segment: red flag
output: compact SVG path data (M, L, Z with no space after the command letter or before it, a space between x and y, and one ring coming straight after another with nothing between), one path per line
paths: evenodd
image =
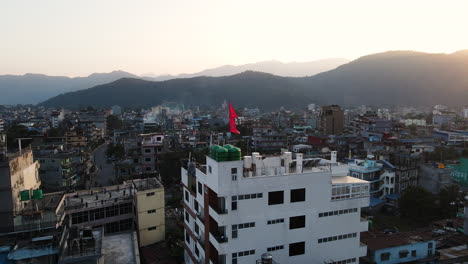
M229 103L229 111L230 127L230 131L231 133L240 134L240 133L237 129L235 121L235 117L236 119L238 116L233 107L231 103Z

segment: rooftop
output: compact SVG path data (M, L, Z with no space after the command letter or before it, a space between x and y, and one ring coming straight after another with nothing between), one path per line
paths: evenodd
M332 179L332 184L343 184L360 183L370 183L367 181L356 178L348 176L333 176Z
M132 180L132 182L137 191L142 191L150 189L162 188L162 186L160 182L155 178L147 178L145 179L138 179Z
M130 232L126 232L112 235L108 235L103 238L103 244L102 253L104 256L104 264L135 264L139 263L139 259L137 259L137 255L135 254L134 245L136 241L133 236L135 236L131 230Z
M366 243L369 250L376 250L388 248L396 247L409 244L413 244L421 242L433 240L432 231L424 231L420 232L400 232L392 234L386 234L374 232L365 232L361 234L361 242Z

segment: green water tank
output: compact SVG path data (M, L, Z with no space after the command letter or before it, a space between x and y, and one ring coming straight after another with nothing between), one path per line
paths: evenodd
M216 159L218 161L228 161L229 155L229 153L227 149L223 147L220 146L217 150L217 154Z
M33 190L33 199L38 200L42 199L43 197L43 191L40 189L36 189L38 190Z
M20 194L20 200L22 201L26 201L30 200L30 194L29 190L23 190L25 191L21 191Z
M241 152L240 148L234 147L233 147L229 149L229 159L230 161L234 161L241 160Z

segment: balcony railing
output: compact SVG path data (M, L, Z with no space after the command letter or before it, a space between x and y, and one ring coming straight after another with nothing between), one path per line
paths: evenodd
M367 245L361 242L360 243L360 247L367 247Z
M220 243L224 243L228 242L228 238L227 236L223 234L216 233L212 235L214 236L214 238Z

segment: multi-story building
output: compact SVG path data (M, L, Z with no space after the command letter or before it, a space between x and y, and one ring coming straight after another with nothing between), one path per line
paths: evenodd
M285 134L273 129L269 125L264 127L253 127L253 135L251 145L252 149L256 151L271 152L279 152L283 148L287 148L287 137Z
M51 114L51 127L54 128L58 128L60 124L64 119L64 113L61 111L53 111Z
M63 188L68 188L72 187L76 185L80 179L78 172L78 164L74 163L69 155L62 153L55 153L45 154L37 153L34 158L39 161L40 165L39 175L44 187L50 190L63 190Z
M141 144L142 161L142 166L143 172L153 172L158 170L158 156L162 153L163 149L164 135L159 134L155 134L143 134Z
M419 168L419 185L428 191L434 194L438 194L442 189L451 185L454 184L451 174L453 172L453 168L446 167L442 164L421 164Z
M67 131L65 134L67 148L82 147L83 147L87 146L88 142L88 140L86 134L83 130L75 129L73 130Z
M254 152L251 156L240 157L240 150L230 146L226 148L217 146L212 149L204 164L189 161L182 169L182 173L185 240L185 263L224 264L255 263L263 253L269 252L278 263L308 264L313 263L358 263L360 257L365 256L367 247L360 242L360 233L368 230L368 222L360 217L361 208L369 206L369 182L347 176L333 176L331 163L320 158L306 159L299 152L294 159L291 152L285 152L279 156L266 157Z
M365 180L370 182L370 193L372 197L379 199L386 195L396 193L395 187L396 183L395 177L395 173L392 169L393 165L392 165L385 161L378 162L372 159L368 159L364 160L356 160L349 164L349 176Z
M422 157L418 154L411 154L404 151L398 151L390 154L390 163L395 166L396 186L395 184L396 193L403 193L407 188L416 186L418 185L419 171L419 166L422 161Z
M322 106L320 114L320 128L323 133L329 135L336 135L344 133L344 111L337 105L330 105L328 106Z
M31 203L30 197L33 192L39 193L39 188L41 183L38 172L39 164L38 162L33 160L33 154L31 148L26 148L15 154L3 157L0 161L0 199L1 203L0 208L0 232L7 232L14 231L15 224L17 224L16 217L19 213Z

